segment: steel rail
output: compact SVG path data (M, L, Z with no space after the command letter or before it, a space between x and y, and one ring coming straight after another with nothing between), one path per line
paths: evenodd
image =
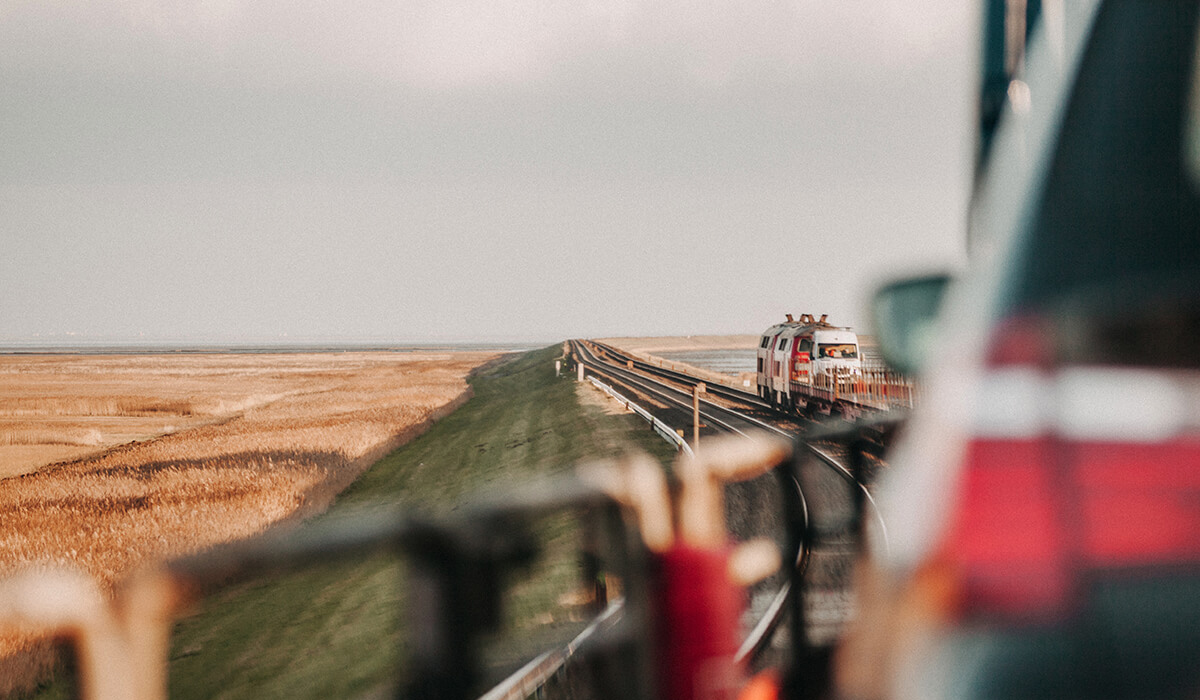
M573 346L582 350L580 357L592 369L624 383L634 385L652 395L689 412L692 410L692 394L604 361L596 356L585 344L579 343ZM732 416L734 420L749 424L755 428L789 439L794 439L794 435L770 423L719 405L701 397L700 402L702 416L711 423L731 432L741 435L747 435L746 431L732 424L727 417ZM724 414L725 418L719 417L717 413ZM698 379L693 383L700 383Z
M748 664L757 658L766 649L788 610L788 603L792 594L792 578L790 574L778 589L762 615L742 642L735 655L735 663ZM605 364L581 344L576 347L581 360L592 367L593 371L621 375L624 380L664 400L690 410L692 405L666 393L663 389L681 395L688 396L676 388L654 383L651 379ZM707 421L726 430L744 436L746 432L712 415L712 409L737 416L741 420L780 436L793 439L792 435L777 427L702 400L701 405L708 404L709 410L700 411ZM797 553L793 566L793 571L801 575L807 568L810 550L805 537ZM804 512L804 525L808 526L808 511L804 496L793 476L789 476L787 480L794 486Z
M661 376L690 385L698 383L706 383L706 391L736 401L752 405L758 408L769 409L773 407L755 394L719 384L709 383L702 379L680 371L664 368L631 355L612 346L594 341L581 341L581 344L590 344L600 349L607 354L619 358L624 362L633 362L635 366L647 372Z
M766 648L788 610L787 605L792 595L792 584L793 576L788 576L778 590L762 616L753 628L735 654L735 663L745 666L756 660ZM799 580L806 572L811 556L811 543L808 537L802 538L794 565L794 577ZM790 474L786 479L793 485L802 510L805 529L809 524L809 513L806 499L794 476Z
M606 376L615 381L644 392L686 411L692 411L690 395L684 394L673 388L651 383L637 375L632 375L621 370L614 370L610 368L592 369L597 372ZM718 427L726 432L747 436L746 431L715 415L711 408L704 408L705 403L702 398L700 415L708 423Z
M669 369L645 360L607 344L589 340L584 342L594 345L606 354L619 358L624 362L631 362L640 370L684 383L694 384L705 380L674 369ZM788 413L780 408L764 400L756 394L749 393L726 385L708 383L710 392L728 399L761 408ZM856 416L862 413L880 410L880 406L868 402L866 403L840 395L834 401L852 409ZM893 406L890 410L903 410Z
M804 443L808 450L814 454L846 479L857 486L862 491L866 503L868 503L878 525L882 539L884 551L889 551L889 542L886 524L878 507L872 495L865 485L858 480L852 472L839 462L835 458L811 443Z
M793 575L788 576L776 592L763 614L740 645L735 656L735 662L744 665L751 663L764 652L789 609L788 603L792 595L792 576L802 576L807 569L810 553L808 538L803 538L793 563ZM701 400L701 406L708 406L700 412L708 422L722 427L729 432L745 435L744 431L712 415L713 410L735 416L740 420L777 435L794 440L793 435L771 424ZM607 371L621 375L628 381L672 403L690 409L690 402L686 404L646 383L652 380L609 365L600 370L593 366L593 371ZM794 488L804 513L804 526L808 527L808 509L804 495L793 474L786 479ZM581 350L580 360L588 359L587 364L604 364L588 348L576 346ZM684 394L679 390L673 387L664 387L671 392Z

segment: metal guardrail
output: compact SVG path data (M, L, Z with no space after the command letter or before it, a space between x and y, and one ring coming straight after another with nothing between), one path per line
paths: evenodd
M481 700L522 700L537 695L538 691L556 674L560 672L578 651L597 638L605 631L611 629L619 620L624 608L624 598L614 601L582 632L564 648L545 652L508 677L478 699Z
M647 421L659 435L669 442L675 445L678 451L690 456L694 456L691 446L676 432L663 422L652 415L645 409L625 397L611 387L598 380L595 376L589 375L588 380L599 389Z

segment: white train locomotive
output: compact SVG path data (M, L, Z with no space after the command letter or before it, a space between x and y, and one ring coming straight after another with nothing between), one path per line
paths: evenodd
M862 374L862 367L857 335L851 329L834 326L826 322L826 314L815 320L811 314L803 314L797 321L788 313L786 322L769 327L761 337L757 353L757 383L759 396L778 407L789 410L817 409L827 411L836 398L839 384Z

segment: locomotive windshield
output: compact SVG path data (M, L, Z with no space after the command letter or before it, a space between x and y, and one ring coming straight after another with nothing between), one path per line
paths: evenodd
M852 343L840 343L836 344L818 344L818 357L832 359L856 359L858 356L857 346Z

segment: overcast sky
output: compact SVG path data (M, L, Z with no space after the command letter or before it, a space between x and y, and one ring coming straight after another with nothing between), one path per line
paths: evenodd
M758 332L787 313L828 313L834 323L862 325L868 292L881 278L961 264L972 132L976 5L958 0L739 1L627 0L409 0L350 3L264 0L94 0L84 3L0 0L0 344L88 339L256 342L277 340L552 341L567 337Z

